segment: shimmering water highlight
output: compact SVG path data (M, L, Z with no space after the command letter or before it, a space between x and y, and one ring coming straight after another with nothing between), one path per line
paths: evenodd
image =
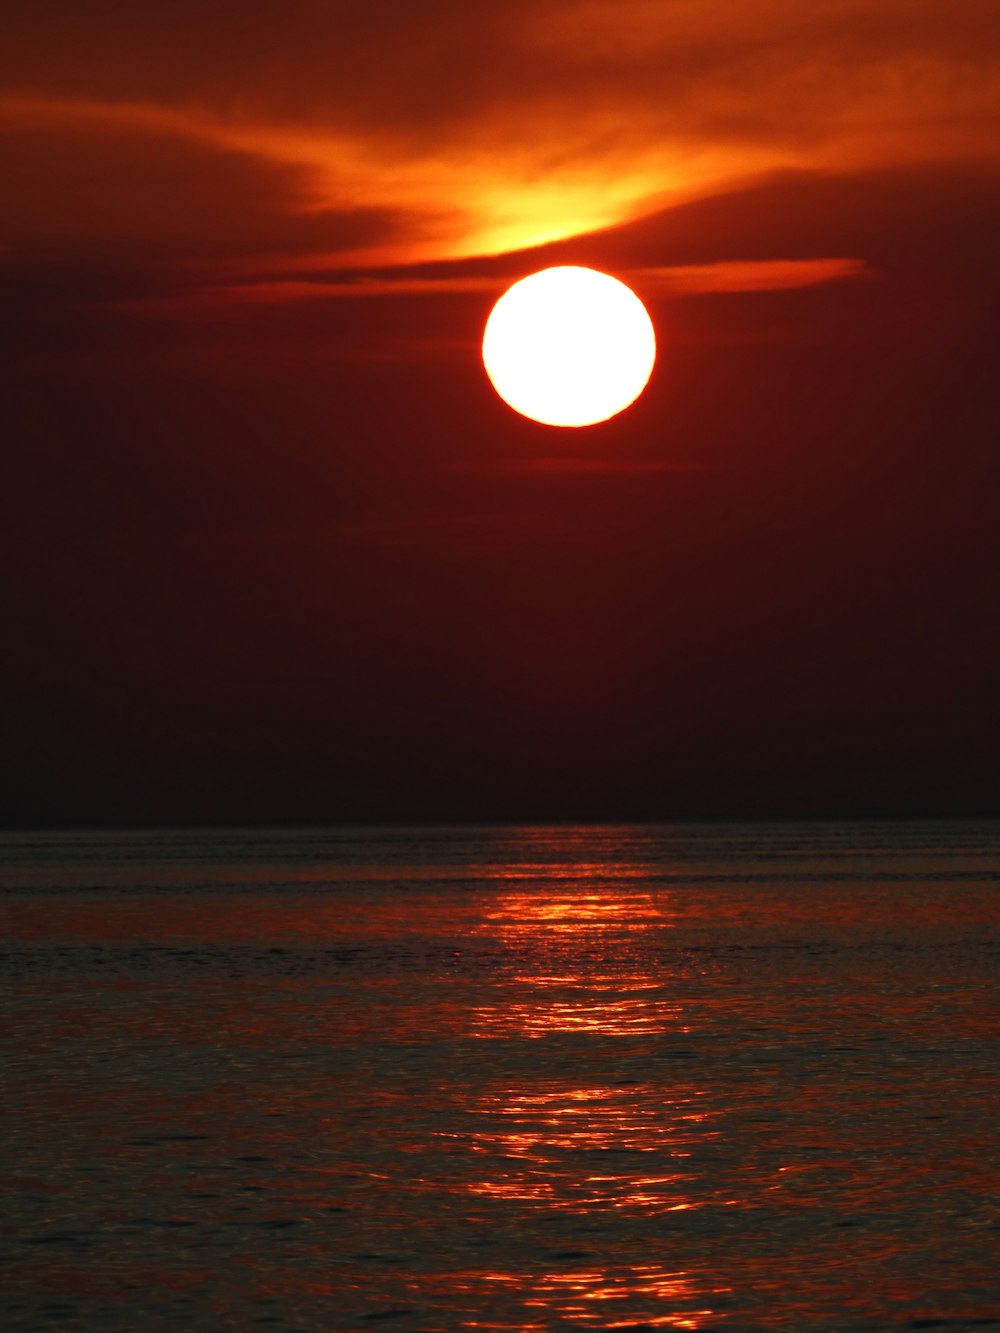
M1000 1324L1000 1156L997 1129L1000 925L1000 825L977 823L175 831L4 835L1 972L5 997L7 1189L2 1242L8 1328L362 1329L384 1320L401 1329L722 1329L867 1330Z

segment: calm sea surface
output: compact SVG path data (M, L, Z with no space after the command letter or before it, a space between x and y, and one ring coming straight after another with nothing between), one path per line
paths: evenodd
M6 1329L504 1329L868 1330L1000 1324L1000 823L970 822L25 833L0 835L0 975L4 996L2 1287Z

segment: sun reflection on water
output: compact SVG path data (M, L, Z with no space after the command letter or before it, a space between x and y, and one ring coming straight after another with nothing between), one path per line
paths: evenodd
M682 1028L680 1007L665 988L664 978L627 963L634 960L636 937L670 930L674 916L668 897L635 886L643 866L627 861L571 861L557 867L547 866L544 880L494 895L484 911L479 931L497 942L513 960L523 960L500 1004L484 1004L475 1011L473 1030L477 1036L579 1034L614 1036L640 1036Z
M467 1133L443 1135L460 1141L461 1149L479 1159L482 1167L465 1181L464 1188L472 1195L519 1201L545 1201L552 1209L626 1211L641 1214L686 1210L704 1206L706 1199L694 1199L687 1188L689 1144L705 1142L718 1135L696 1089L666 1100L661 1089L599 1086L546 1087L486 1093L472 1110L472 1122Z
M649 845L666 834L606 829L457 831L454 859L408 835L343 875L288 840L266 894L220 854L204 887L200 853L179 865L180 889L168 893L152 860L143 892L93 891L12 898L4 906L12 1011L5 1131L12 1137L20 1298L86 1304L93 1326L118 1326L125 1291L130 1327L145 1327L168 1307L177 1325L193 1326L208 1308L244 1328L284 1319L300 1327L357 1328L388 1318L409 1329L768 1329L984 1321L995 1313L995 1070L988 1039L997 1026L991 949L997 920L992 880L849 882L833 855L817 880L791 878L767 831L746 883L712 840L700 882L665 842L651 865ZM73 862L74 885L104 880ZM292 881L308 863L309 891Z
M516 1327L524 1332L552 1328L554 1324L613 1329L634 1329L656 1327L696 1330L705 1328L709 1318L717 1328L718 1311L701 1307L705 1297L688 1274L649 1262L613 1267L594 1262L594 1257L572 1253L557 1267L531 1276L491 1270L449 1274L449 1288L479 1308L476 1316L462 1322L461 1327L479 1329L509 1329L515 1326L506 1319L494 1320L490 1314L494 1302L517 1301L524 1312Z
M587 888L574 892L565 890L538 892L513 892L499 898L485 916L485 922L503 938L516 938L538 934L542 931L576 935L589 931L606 933L610 930L642 931L669 918L666 905L650 893L637 890L627 885L627 877L621 874L621 866L585 865L575 868L574 879L587 880L589 874L599 871L613 883L599 889ZM619 876L625 882L620 889L614 885ZM557 878L549 870L547 879Z
M616 1082L584 1081L563 1066L540 1078L538 1073L497 1080L467 1110L465 1131L449 1131L456 1147L481 1163L462 1185L471 1196L582 1217L592 1213L642 1216L693 1210L706 1205L688 1189L690 1147L716 1138L712 1110L702 1089L689 1079L675 1078L669 1087L627 1079ZM649 937L671 933L676 916L668 892L653 893L641 886L642 866L634 862L580 860L569 857L533 885L520 881L492 895L485 904L477 931L493 941L512 965L504 992L473 1007L469 1033L479 1039L617 1040L629 1051L669 1034L686 1033L682 1004L674 993L669 967L657 968ZM621 1277L611 1287L579 1272L553 1278L552 1293L580 1283L591 1301L621 1294ZM587 1063L589 1046L579 1046L579 1061Z

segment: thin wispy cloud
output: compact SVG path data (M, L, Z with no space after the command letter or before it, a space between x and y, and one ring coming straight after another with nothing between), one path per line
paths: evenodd
M365 6L260 3L252 13L179 1L168 8L143 0L115 11L113 24L85 4L12 2L7 11L7 80L0 118L7 139L45 128L50 140L69 135L81 164L107 162L110 138L124 130L155 145L167 134L193 151L239 155L259 169L271 211L285 218L289 235L256 236L260 254L296 256L311 234L313 257L349 251L359 265L504 252L612 226L751 174L792 167L847 171L943 157L991 158L996 148L993 125L1000 110L1000 12L991 0L965 0L943 7L935 0L828 0L805 8L777 0L743 0L714 5L643 0L503 0L473 9L451 0L416 6L388 0ZM67 238L67 221L56 204L58 148L51 144L38 155L36 177L11 200L12 226L23 208L36 223L36 235ZM181 223L190 200L172 184L185 173L177 160L145 188L164 216L146 219L151 244L172 256L165 216ZM374 218L406 217L402 228L373 228L323 241L323 218L360 211ZM239 197L218 193L215 225L233 230L235 254L245 254Z

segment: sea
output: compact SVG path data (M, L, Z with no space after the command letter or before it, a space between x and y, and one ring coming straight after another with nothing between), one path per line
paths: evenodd
M914 821L22 831L0 834L0 979L3 991L3 1201L0 1240L1 1325L8 1330L554 1330L960 1330L1000 1324L1000 821Z

